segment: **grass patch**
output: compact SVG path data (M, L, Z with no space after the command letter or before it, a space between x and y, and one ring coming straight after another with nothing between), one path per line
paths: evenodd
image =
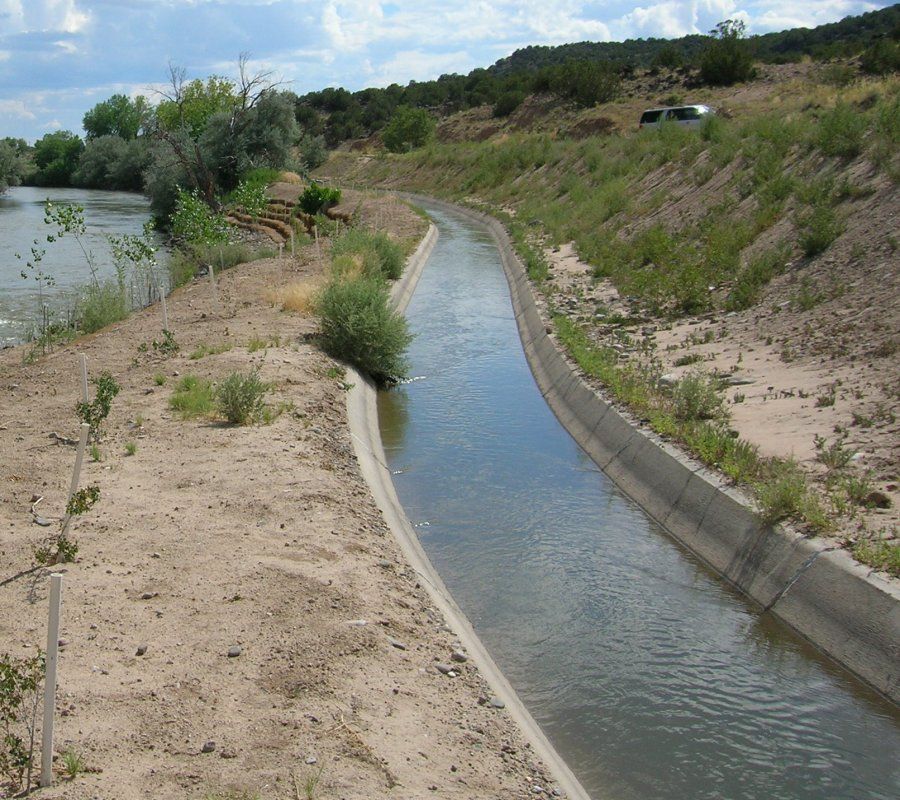
M314 313L317 295L321 292L324 281L320 278L313 278L290 283L280 287L268 290L264 295L264 299L276 306L280 306L282 310L308 315Z
M249 353L253 353L261 350L265 350L271 347L278 347L281 343L280 336L276 335L270 335L266 337L253 336L249 341L247 347Z
M358 228L349 228L334 240L332 246L332 256L336 259L342 256L349 256L360 260L363 274L370 276L381 276L389 280L396 280L402 273L404 265L404 256L402 247L383 232L374 232Z
M211 416L216 410L214 389L210 381L191 375L182 377L169 400L169 407L184 419L190 419Z
M136 443L132 442L128 442L124 444L124 449L126 456L131 456L135 455L137 451L137 447Z
M215 270L220 272L242 263L273 257L278 254L274 248L253 248L241 243L204 244L192 243L177 249L172 253L168 263L168 268L172 287L181 286L193 279L203 267L213 266Z
M222 343L218 345L209 345L202 343L188 356L192 360L199 360L207 356L220 354L228 351L232 349L232 345L228 343Z
M896 577L900 577L900 542L863 539L854 544L852 548L853 556L860 562L876 569L885 571Z
M84 333L93 333L113 323L127 318L131 310L130 304L125 292L119 284L111 280L97 285L91 285L85 288L80 292L76 305L75 313L78 329Z

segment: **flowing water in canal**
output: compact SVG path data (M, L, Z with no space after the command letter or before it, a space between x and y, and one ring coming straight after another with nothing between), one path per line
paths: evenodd
M670 538L602 474L560 426L535 385L522 352L498 252L486 232L455 215L430 208L441 234L406 315L416 336L410 350L413 381L378 398L382 438L398 494L432 562L523 701L591 795L626 800L900 798L900 714L769 615L762 615Z

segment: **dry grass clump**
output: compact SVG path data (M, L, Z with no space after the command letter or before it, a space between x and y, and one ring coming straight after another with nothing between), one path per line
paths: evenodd
M283 310L308 315L314 312L315 298L322 288L324 281L321 277L300 280L266 290L263 296L265 301L279 307Z
M278 181L293 184L302 184L303 181L300 175L291 171L281 171L278 176Z

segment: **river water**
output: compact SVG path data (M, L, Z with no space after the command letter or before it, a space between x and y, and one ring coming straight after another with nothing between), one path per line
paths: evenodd
M46 242L46 235L54 231L44 223L44 201L49 199L56 203L71 203L83 206L87 230L84 239L88 252L93 254L99 277L113 277L114 270L106 238L107 234L141 234L144 223L150 219L149 203L143 196L131 193L61 188L17 187L0 196L0 346L21 341L28 329L36 321L39 306L37 282L31 277L23 279L21 273L30 257L34 239L47 251L41 263L43 271L53 276L56 285L43 291L52 308L70 305L73 291L91 281L91 274L84 255L73 238L68 236L50 244ZM22 260L16 259L16 253L22 254Z
M409 352L414 380L378 398L382 438L399 497L435 567L523 701L592 796L634 800L900 798L900 713L769 615L762 615L667 535L601 473L558 423L535 385L522 352L498 251L477 224L429 207L441 233L406 315L416 336Z

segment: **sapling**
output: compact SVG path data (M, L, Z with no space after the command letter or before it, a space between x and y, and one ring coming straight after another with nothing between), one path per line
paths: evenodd
M0 654L0 775L7 780L15 792L25 784L24 793L28 794L31 789L33 758L35 744L37 712L40 696L40 689L44 673L44 657L42 653L29 658L15 658L6 654Z
M113 398L119 393L120 387L109 371L105 371L91 381L97 387L94 400L90 403L80 402L76 404L76 412L80 420L90 426L91 440L99 442L100 425L108 416Z

